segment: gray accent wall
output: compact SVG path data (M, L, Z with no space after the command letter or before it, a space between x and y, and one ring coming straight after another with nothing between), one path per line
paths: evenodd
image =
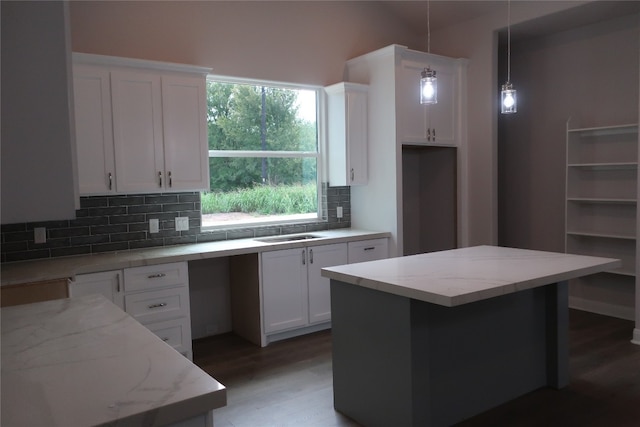
M564 252L565 208L566 124L569 119L571 128L594 127L637 123L639 111L640 15L632 14L618 18L606 20L557 33L512 43L512 81L518 91L518 112L513 115L500 116L498 120L498 143L499 245ZM602 287L572 291L602 303L634 305L634 288L613 290Z

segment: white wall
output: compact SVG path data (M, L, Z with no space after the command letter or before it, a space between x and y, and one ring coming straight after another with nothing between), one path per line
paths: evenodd
M468 91L467 95L468 151L469 164L468 179L469 203L468 209L469 219L469 245L488 244L496 244L498 235L497 192L497 117L498 113L497 50L497 31L507 26L507 6L506 1L504 13L496 12L437 31L432 34L431 49L433 53L469 59L467 79ZM587 2L569 1L542 2L538 1L512 1L511 24L516 24L542 17L582 5Z
M68 219L75 218L77 196L75 150L69 107L71 102L70 89L70 58L68 54L69 42L66 23L68 18L66 4L59 1L43 2L1 2L2 74L1 185L1 224L35 221Z

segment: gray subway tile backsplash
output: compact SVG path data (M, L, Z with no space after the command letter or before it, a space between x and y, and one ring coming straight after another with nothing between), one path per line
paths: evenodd
M328 187L325 183L322 187L323 221L314 221L285 225L262 226L205 231L201 231L200 192L157 194L80 197L80 208L76 212L76 219L10 224L0 225L1 243L1 262L6 262L98 253L202 242L206 242L325 230L350 227L350 187ZM35 244L33 233L35 227L45 227L47 231L47 243ZM177 216L188 217L190 230L186 231L175 231L175 220ZM156 233L149 233L149 219L159 219L160 231ZM336 219L336 206L343 206L343 219Z

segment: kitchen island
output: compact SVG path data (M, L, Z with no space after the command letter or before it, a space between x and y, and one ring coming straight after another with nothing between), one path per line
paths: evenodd
M101 295L92 296L62 299L4 308L0 309L2 336L1 363L2 410L1 425L7 427L21 427L45 426L76 427L106 425L131 426L159 426L172 425L209 427L213 425L213 409L226 405L226 388Z
M568 280L618 267L620 260L547 252L488 246L473 247L327 268L321 274L331 279L334 398L334 408L365 426L440 426L451 425L541 387L562 388L568 384Z

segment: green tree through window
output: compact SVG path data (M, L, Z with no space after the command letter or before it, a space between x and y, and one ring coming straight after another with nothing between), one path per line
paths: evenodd
M255 222L268 215L270 221L291 219L292 214L308 218L318 213L318 178L317 174L318 152L315 91L253 84L244 84L216 81L208 81L207 89L210 166L210 191L202 195L203 225L225 225L231 221L220 213L242 213L240 221ZM273 218L285 215L290 217Z

